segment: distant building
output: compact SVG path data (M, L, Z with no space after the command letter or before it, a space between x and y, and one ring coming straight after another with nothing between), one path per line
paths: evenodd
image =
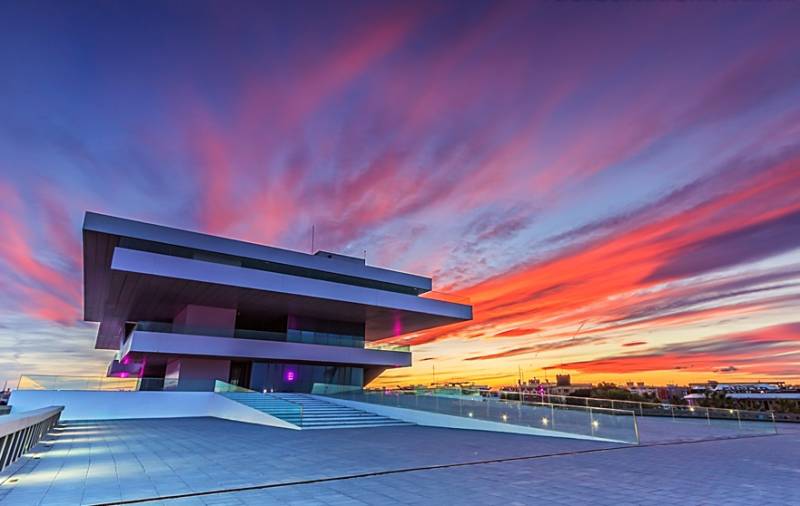
M568 396L580 390L591 390L594 386L590 383L580 383L572 384L570 375L566 374L561 374L556 376L556 383L548 382L541 382L537 377L530 380L521 386L523 392L527 394L550 395L555 395ZM507 390L514 390L512 387Z
M626 388L630 393L641 396L647 396L656 397L658 392L658 387L650 387L646 386L644 382L638 382L634 384L634 382L626 382Z
M711 396L721 397L734 401L739 401L749 409L763 410L780 412L788 409L800 409L800 389L787 386L784 382L767 383L763 382L747 383L719 383L715 381L710 381L704 384L690 384L689 393L683 397L691 405L701 404Z
M689 383L689 393L722 392L731 392L746 393L757 392L762 393L775 392L779 392L787 390L786 382L747 382L725 383L721 383L711 380L704 383Z
M680 399L689 393L688 388L670 384L664 387L656 387L656 397L661 401L668 402L674 399Z

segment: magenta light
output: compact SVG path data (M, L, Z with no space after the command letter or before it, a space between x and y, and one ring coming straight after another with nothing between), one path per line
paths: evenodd
M124 365L128 365L130 362L130 358L129 356L125 356L122 361L123 366Z
M125 372L121 372L119 376L121 378L128 378L130 374L131 373Z
M143 358L141 364L140 363L140 368L137 376L140 378L142 378L143 377L146 365L146 358L147 357Z
M294 382L296 378L296 374L294 370L287 370L285 374L285 378L287 382Z

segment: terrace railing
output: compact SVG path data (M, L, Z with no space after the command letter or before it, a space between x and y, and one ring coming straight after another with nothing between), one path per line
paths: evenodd
M474 395L460 395L455 393L424 389L411 390L354 390L323 394L333 398L390 406L533 428L563 436L576 435L610 441L638 444L639 440L636 414L631 410L600 408L554 404L530 404L517 401ZM324 389L314 386L318 392Z
M662 403L657 403L597 398L545 394L541 395L523 392L521 395L524 403L557 403L567 405L600 408L631 410L641 417L656 417L667 418L677 422L685 421L690 419L704 421L707 425L730 428L744 432L767 433L777 433L777 427L774 413L770 411L755 411ZM499 397L504 398L520 399L520 393L512 391L499 391Z
M13 413L0 418L0 471L6 468L39 442L51 429L56 426L63 408L62 406L52 406L35 410L19 413Z
M99 391L134 391L139 389L140 383L142 378L131 377L127 378L96 376L70 376L48 375L22 375L19 380L17 390L66 390Z
M207 392L216 391L219 381L202 379L194 380L181 380L168 378L130 377L126 378L97 376L68 376L46 375L21 375L18 385L17 390L62 390L85 391L154 391L169 390Z

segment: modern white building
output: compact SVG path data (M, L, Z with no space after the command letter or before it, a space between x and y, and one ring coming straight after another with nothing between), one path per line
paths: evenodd
M376 345L376 341L473 318L470 304L435 298L431 278L370 266L362 259L321 251L309 254L87 212L83 228L85 320L100 323L95 348L117 350L117 358L109 365L108 376L139 377L142 390L209 390L216 379L260 391L309 392L314 382L363 387L388 368L411 366L411 354L407 347Z

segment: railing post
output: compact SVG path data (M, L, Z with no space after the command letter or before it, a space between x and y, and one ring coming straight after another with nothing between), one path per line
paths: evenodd
M8 443L8 447L6 450L6 454L4 459L2 463L4 467L8 467L14 457L14 455L17 451L17 439L19 439L19 431L16 432L7 436L11 438Z
M23 429L23 434L20 442L19 449L19 455L16 457L18 458L26 452L26 447L27 443L30 433L30 427L25 427L27 428Z
M27 442L26 440L26 445L25 452L26 452L35 444L34 441L35 437L36 429L35 425L30 427L30 432Z
M0 473L3 469L3 458L5 451L7 445L11 435L9 434L5 436L4 436L2 440L2 444L0 444Z
M8 455L12 454L13 448L13 441L15 434L6 434L6 441L5 448L1 454L0 452L0 472L6 467L6 462Z
M707 406L706 409L707 426L708 424L710 427L710 410Z
M11 450L6 460L6 466L10 465L15 459L20 443L22 436L22 430L18 430L14 435L11 446Z
M33 445L33 436L34 436L36 432L36 428L32 425L28 428L28 436L25 440L25 448L23 448L22 452L24 453L28 453L28 449L29 451Z
M593 411L591 407L589 407L589 413L591 436L594 437L595 431L593 413Z
M11 461L12 462L16 461L22 454L23 450L24 442L26 434L25 433L25 429L23 429L18 432L19 436L15 445L15 451Z
M738 423L738 425L740 429L742 428L742 424L740 414L740 410L737 409L736 411Z

